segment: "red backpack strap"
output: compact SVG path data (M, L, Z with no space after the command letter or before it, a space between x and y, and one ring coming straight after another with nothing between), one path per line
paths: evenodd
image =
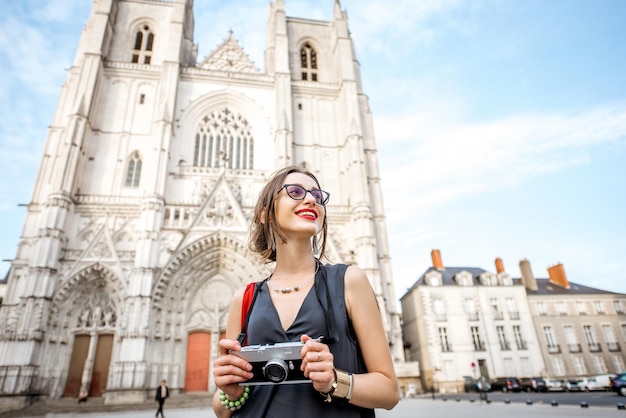
M247 345L247 332L248 322L250 315L252 307L254 304L257 296L264 282L268 280L269 278L261 282L257 282L249 283L246 287L242 301L241 332L237 338L237 339L243 347Z
M242 305L241 326L244 327L244 322L251 305L254 293L256 282L251 282L246 286L243 298Z

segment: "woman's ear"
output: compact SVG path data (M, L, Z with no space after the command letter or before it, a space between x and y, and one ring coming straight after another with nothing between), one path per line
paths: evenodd
M266 223L267 215L267 210L268 209L264 208L260 211L259 217L261 224L265 224Z

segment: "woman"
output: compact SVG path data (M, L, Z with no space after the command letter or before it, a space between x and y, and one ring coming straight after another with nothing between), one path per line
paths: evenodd
M274 174L262 191L255 209L249 247L267 262L275 261L275 269L268 279L257 285L257 294L249 313L247 328L247 344L272 344L284 342L301 342L302 371L311 383L254 386L246 387L245 382L253 377L251 363L232 353L242 350L237 337L242 327L243 288L234 295L229 314L225 339L219 341L220 355L214 363L214 378L218 389L213 400L213 408L218 417L343 417L374 417L374 408L392 409L400 398L392 360L376 300L367 277L362 270L354 266L338 265L323 266L315 256L318 237L321 241L320 258L324 255L327 231L326 210L329 194L322 190L314 175L294 165Z

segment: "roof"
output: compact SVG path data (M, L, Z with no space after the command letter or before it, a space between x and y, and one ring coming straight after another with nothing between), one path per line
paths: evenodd
M484 269L476 267L446 267L442 269L438 269L434 267L429 267L411 287L407 290L406 295L419 286L426 286L425 278L430 272L435 271L442 275L442 286L459 286L454 279L456 275L462 272L467 272L471 274L473 281L473 285L482 286L479 277L485 273L496 275L496 273L490 272ZM513 280L513 285L522 285L517 281Z
M529 296L540 296L563 295L618 295L625 296L625 294L607 291L582 285L569 281L570 288L568 289L556 284L545 278L536 279L538 288L537 292L526 289Z
M570 288L568 289L556 284L545 278L540 278L535 280L537 281L538 291L533 291L526 289L527 295L532 296L571 295L613 295L626 296L626 294L611 292L578 284L570 281ZM447 267L440 269L430 266L406 292L400 299L404 298L408 294L419 286L426 286L425 278L430 272L435 271L441 274L442 280L442 286L460 286L455 282L455 277L458 273L467 272L471 274L475 286L483 286L480 281L479 277L484 273L490 273L482 268L472 267ZM513 286L523 286L520 278L513 278Z

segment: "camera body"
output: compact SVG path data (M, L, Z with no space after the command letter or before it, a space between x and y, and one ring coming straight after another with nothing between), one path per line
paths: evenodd
M252 369L253 377L239 385L252 385L293 384L312 382L304 374L300 367L302 363L300 352L303 346L302 342L288 342L264 345L253 345L242 347L241 351L231 351L232 354L245 359L252 365Z

